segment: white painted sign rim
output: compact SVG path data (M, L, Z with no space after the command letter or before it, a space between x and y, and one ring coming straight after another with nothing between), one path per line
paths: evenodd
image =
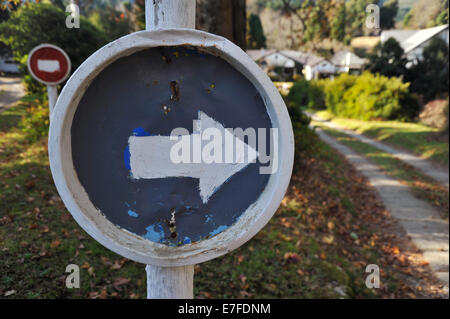
M45 43L37 46L31 50L28 57L27 64L28 69L33 78L37 81L46 85L52 86L57 85L65 81L69 76L70 75L72 66L71 61L67 53L62 49L57 46L50 44ZM40 49L44 48L48 48L48 47L52 48L58 51L63 54L63 55L66 59L68 63L68 69L62 80L61 80L54 82L49 82L41 80L33 71L31 67L31 59L34 53Z
M222 37L191 29L161 29L152 31L142 31L121 38L105 46L95 53L79 67L66 84L63 90L52 115L49 139L49 148L50 164L54 180L59 193L67 208L81 227L95 239L109 249L129 259L145 264L163 267L171 267L193 265L210 260L225 254L239 247L256 235L269 221L279 207L289 184L292 173L294 158L294 138L291 121L284 102L276 88L268 77L246 53L230 41ZM88 195L78 179L72 160L71 139L71 124L79 102L92 81L105 68L118 59L148 48L163 46L180 46L190 45L220 56L244 75L253 83L263 98L273 126L279 129L279 171L270 177L268 184L258 200L245 211L237 223L223 232L209 239L179 247L171 247L153 242L113 225L90 201Z

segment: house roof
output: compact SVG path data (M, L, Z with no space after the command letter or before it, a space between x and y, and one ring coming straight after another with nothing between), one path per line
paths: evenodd
M276 50L274 49L267 50L265 49L262 49L258 50L247 50L246 52L254 61L258 61L276 52Z
M393 38L399 42L401 44L418 31L416 30L386 30L388 31L383 31L380 36L381 40L382 43L386 42L388 39Z
M382 42L386 41L390 38L396 39L400 44L406 54L418 47L425 42L429 40L445 30L448 30L448 24L440 26L421 30L391 30L382 32L381 37Z
M449 25L442 25L444 26L440 26L426 29L418 31L410 37L405 41L405 47L404 49L406 54L410 52L425 42L429 40L442 32L446 30L448 31Z
M261 49L263 50L248 50L247 53L254 61L259 61L268 57L274 54L279 54L298 63L305 65L314 66L322 62L327 60L321 57L315 55L311 53L307 53L299 51L289 50L274 50L276 49L267 50Z
M337 52L330 61L336 66L341 67L357 68L361 68L366 62L366 60L359 57L355 54L352 52L348 50L343 50L338 52Z
M326 60L326 59L323 58L315 55L311 53L307 53L299 51L288 50L284 50L279 53L301 64L305 65L314 66Z

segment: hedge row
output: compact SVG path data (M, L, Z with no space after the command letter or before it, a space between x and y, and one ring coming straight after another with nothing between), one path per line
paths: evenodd
M376 74L366 72L361 75L351 75L344 73L332 80L319 80L310 82L303 80L296 82L288 95L287 99L290 106L304 108L321 110L326 109L335 115L350 118L365 120L377 119L388 120L413 120L417 115L420 110L420 106L416 99L409 92L409 83L403 83L401 79L394 77L390 78Z

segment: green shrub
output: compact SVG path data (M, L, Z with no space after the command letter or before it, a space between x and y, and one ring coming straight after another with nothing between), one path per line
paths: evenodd
M323 90L319 82L313 81L307 81L304 79L302 79L296 82L295 82L288 95L287 99L289 106L299 108L304 108L311 109L322 110L326 108L325 103L325 98Z
M0 24L0 40L10 47L13 51L15 60L20 63L22 73L27 73L27 68L26 63L29 52L36 46L43 43L50 43L59 46L67 52L72 62L73 71L93 53L108 42L105 35L89 22L86 18L82 17L80 22L81 28L68 29L65 24L66 18L66 13L56 6L50 4L40 3L29 3L26 5L21 6L18 10L13 12L9 20ZM29 77L25 81L28 91L37 94L42 94L42 85L37 83Z
M22 118L20 125L21 128L26 134L27 139L31 142L35 142L41 138L48 135L50 123L49 119L50 113L47 99L46 101L38 97L31 97L29 96L25 102L29 104L29 106L27 109L27 115Z
M313 130L309 127L311 120L307 115L303 113L301 109L297 107L288 107L288 109L291 119L293 127L295 142L295 155L296 165L301 163L301 160L309 153L313 152L317 144L317 136Z
M346 108L345 94L355 83L357 79L357 76L344 73L338 77L333 80L322 80L322 86L325 92L325 96L326 107L331 113L335 114L339 114L341 110Z
M359 76L355 76L346 74L341 75L333 81L331 81L325 86L327 109L334 114L339 116L364 120L378 119L389 120L410 120L414 119L419 111L419 105L417 101L408 91L409 83L403 83L401 79L394 77L390 78L377 74L366 72Z
M411 87L410 91L422 95L426 102L438 98L444 98L448 96L449 86L449 53L448 44L440 38L435 38L430 43L423 51L423 56L409 71L409 73L406 77L409 82L411 82Z
M422 108L415 95L408 92L402 92L399 97L401 108L396 112L391 115L390 119L395 119L403 121L410 121L415 120L418 116Z

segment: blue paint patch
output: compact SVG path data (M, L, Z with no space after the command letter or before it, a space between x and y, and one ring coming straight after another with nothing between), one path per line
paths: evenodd
M206 218L205 223L207 224L211 222L212 222L212 215L210 214L205 216Z
M129 146L128 144L124 152L124 158L125 166L128 171L131 171L131 155ZM143 137L152 136L151 134L147 132L144 128L137 128L133 130L133 134L132 135L136 137Z
M142 137L151 136L151 134L147 132L146 132L144 128L137 128L133 130L133 136L138 137Z
M188 237L186 237L183 242L184 245L191 244L192 242L190 238Z
M127 169L127 170L131 171L131 155L129 146L127 146L124 152L124 159L125 165Z
M225 226L221 226L217 228L217 229L210 233L210 236L214 236L219 234L229 228L229 226L227 226L223 225Z
M128 214L130 217L138 218L139 216L139 214L131 210L130 211L129 209Z
M163 228L161 224L154 224L156 225L152 225L146 228L147 233L143 236L147 239L156 243L162 243L165 237Z
M207 56L208 55L195 48L191 48L183 47L185 48L179 47L170 47L172 48L168 48L168 51L172 53L179 52L181 57L184 55L193 56L197 56L202 58L206 58Z

